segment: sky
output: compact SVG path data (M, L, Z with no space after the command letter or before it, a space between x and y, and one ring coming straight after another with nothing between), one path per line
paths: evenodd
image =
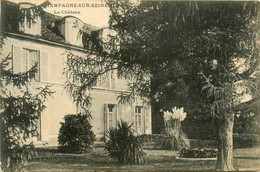
M47 7L46 6L45 11L59 16L64 16L71 15L79 18L84 22L91 25L99 27L106 27L108 26L109 16L109 9L108 7L104 7L105 5L105 1L103 0L50 0L48 1L52 3L53 7ZM46 0L9 0L9 1L17 3L23 2L27 2L32 3L38 5L44 2ZM61 7L64 6L68 6L71 4L76 4L76 7L65 7ZM68 11L72 11L77 14L68 14ZM81 7L83 6L84 3L85 7ZM56 4L57 6L53 6ZM88 3L88 7L86 7L87 5Z

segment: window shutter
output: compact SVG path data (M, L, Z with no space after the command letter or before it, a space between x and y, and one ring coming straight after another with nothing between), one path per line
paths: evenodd
M144 133L142 134L146 134L146 128L148 128L147 124L148 126L148 108L146 107L142 108L144 109L143 120L144 118L143 124L144 128L143 131Z
M112 70L111 75L111 89L115 89L115 74Z
M110 89L110 78L111 80L110 75L108 72L106 75L105 73L105 77L107 77L103 79L105 79L105 87L106 89Z
M21 53L21 47L15 46L13 44L12 49L13 65L13 73L20 73L21 71L21 58L22 60Z
M35 79L36 81L40 81L40 72L41 74L40 67L40 53L41 52L37 51L36 58L37 67L37 71Z
M108 113L108 104L104 104L104 134L106 137L106 132L108 128L108 115L107 117Z
M40 78L41 82L48 82L48 52L44 51L41 51L40 58L40 71L39 69L40 74Z
M134 119L135 115L135 106L131 106L130 120L130 124L132 124L132 129L136 130L135 129L135 123Z
M144 132L144 122L145 110L143 106L141 109L141 126L140 131L141 133L139 134L143 134Z
M114 114L113 119L114 117L113 121L114 121L113 127L117 127L117 105L114 105L114 110L113 108L114 112L113 112Z

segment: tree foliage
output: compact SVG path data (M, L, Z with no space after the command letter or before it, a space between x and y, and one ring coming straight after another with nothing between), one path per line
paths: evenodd
M121 60L118 67L122 73L141 75L135 77L142 81L133 83L135 89L134 91L148 96L154 105L159 104L164 104L163 109L167 110L172 107L167 107L168 102L174 104L185 103L184 107L191 107L192 102L196 101L196 104L204 104L204 111L216 118L219 130L220 145L227 145L219 148L218 162L217 169L224 170L233 170L232 157L232 131L234 115L239 108L239 105L246 94L251 95L251 99L259 97L259 39L258 35L259 25L259 13L258 15L259 4L255 2L147 2L147 1L134 5L129 1L119 1L108 1L111 11L111 15L110 26L118 32L121 48L119 54ZM144 80L144 72L151 82L147 82L147 85L141 84ZM135 72L137 67L142 72ZM159 107L153 112L158 113ZM145 89L148 87L152 89Z
M53 93L48 86L42 88L38 88L36 94L32 94L30 90L30 80L34 78L37 71L37 64L32 67L29 71L22 73L14 74L11 69L6 69L9 64L8 57L6 58L2 58L0 63L1 69L1 95L0 99L1 109L1 160L3 167L9 169L13 170L20 169L25 165L26 161L32 159L36 155L34 151L34 147L31 139L39 134L37 131L37 126L36 121L39 117L40 113L45 109L44 101Z
M9 1L3 0L2 2L1 0L2 12L2 16L1 21L2 31L8 31L8 32L12 31L19 32L19 22L23 22L26 20L27 23L30 28L31 26L31 24L34 23L37 16L41 16L45 13L44 10L50 3L49 1L46 1L39 5L32 5L32 7L30 8L26 8L20 9L20 5Z
M222 103L222 107L227 106L232 106L231 103L238 94L234 94L234 84L240 85L244 84L248 88L254 87L258 77L254 75L258 54L257 10L258 6L255 2L187 2L142 2L137 6L133 6L129 1L109 1L108 3L112 12L110 23L112 28L116 30L121 41L120 58L122 61L117 68L135 71L136 69L132 66L140 66L140 68L150 74L151 80L157 82L157 89L152 95L154 99L164 99L163 95L182 101L186 99L188 94L190 96L196 95L194 91L200 92L202 88L207 91L208 101L211 105L214 102L212 109L216 108ZM240 62L244 64L244 71L237 64ZM163 89L168 90L169 95ZM145 85L139 84L141 88ZM148 91L145 89L138 89L144 91ZM241 79L242 83L238 82Z
M34 146L32 141L32 137L36 137L40 134L37 131L37 126L36 121L39 117L42 111L46 108L44 104L45 100L53 93L48 85L42 88L33 88L30 83L35 77L38 69L38 64L36 64L28 71L18 73L14 73L10 61L12 60L11 53L5 57L1 51L0 66L0 74L1 78L0 85L0 103L1 141L1 162L4 171L8 171L21 170L26 164L28 160L30 160L37 155L34 149ZM3 10L4 16L1 22L3 27L2 31L18 31L18 23L26 18L29 25L34 21L35 16L44 11L41 9L47 4L45 3L38 6L34 6L32 9L20 10L18 5L6 1L0 2L4 6ZM5 32L1 33L1 48L4 43L5 37Z
M118 76L128 79L130 94L121 94L121 100L130 100L137 94L142 97L149 98L153 108L153 114L160 114L160 110L170 110L172 105L181 106L191 112L197 107L206 114L211 114L217 121L222 142L228 141L225 145L231 146L228 150L232 150L232 130L234 115L238 109L243 97L247 94L254 99L259 96L259 38L258 34L259 26L259 4L255 2L179 2L157 1L153 2L145 1L135 4L130 1L112 0L107 2L111 12L110 21L110 28L116 31L117 35L107 43L113 45L114 38L119 41L120 49L115 48L109 51L99 51L95 55L69 60L67 73L69 90L80 100L84 100L83 95L94 86L99 76L111 70L117 70ZM224 132L228 132L231 140L224 139ZM230 167L224 167L220 170L233 170L232 163Z
M67 52L67 57L66 66L64 70L64 73L67 79L66 82L66 88L71 95L78 108L79 108L91 117L91 114L87 112L91 106L91 101L90 90L96 85L98 77L108 72L108 71L116 69L116 63L109 58L105 57L110 55L104 53L101 57L100 53L92 51L90 51L81 56L75 54L71 52Z

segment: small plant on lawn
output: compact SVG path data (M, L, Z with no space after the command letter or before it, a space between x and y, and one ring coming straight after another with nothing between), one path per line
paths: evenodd
M76 115L72 114L66 115L64 118L65 122L61 122L61 127L59 133L58 139L59 145L59 149L61 152L68 153L79 153L88 152L92 150L95 139L95 136L92 130L92 127L90 123L89 124L88 115L86 114L81 114L81 113Z
M122 121L117 123L117 128L111 128L107 133L108 140L105 144L105 149L108 153L110 157L115 158L118 162L122 163L137 164L144 164L145 162L145 154L142 149L142 142L135 136L131 127L127 122Z

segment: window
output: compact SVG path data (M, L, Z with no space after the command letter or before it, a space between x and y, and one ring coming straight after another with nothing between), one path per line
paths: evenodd
M41 20L39 16L36 16L30 24L29 25L29 21L28 23L26 16L23 22L19 22L19 30L25 33L31 34L34 35L41 35Z
M27 49L23 49L22 62L22 72L24 72L28 71L37 63L38 70L35 77L34 81L39 81L40 76L39 73L40 75L39 66L39 55L38 51Z
M134 121L134 127L136 132L138 133L142 133L142 121L143 123L142 118L142 106L135 106L135 110Z
M49 81L48 78L48 59L49 53L48 51L40 50L35 50L25 47L20 47L16 45L12 45L12 63L13 73L19 73L28 71L33 66L34 66L36 62L38 65L38 70L34 79L32 80L35 81L47 82Z
M113 119L114 113L113 108L114 110L114 105L108 105L108 114L109 120L108 122L109 126L108 124L109 128L112 128L113 126L114 120Z
M70 44L78 46L83 47L82 36L82 32L84 24L83 22L76 18L72 16L70 16L65 18L65 26L64 24L65 30L65 42Z
M113 127L116 127L117 117L117 105L115 104L105 104L104 115L104 121L105 131Z
M38 118L35 122L36 122L37 130L36 128L37 134L37 141L41 141L41 135L42 137L41 128L41 113Z
M36 11L38 10L33 10L35 7L35 5L30 3L24 2L26 3L19 3L20 6L19 9L23 14L24 12L24 17L19 23L19 31L29 34L36 35L41 35L41 17L39 16L39 12ZM30 16L34 19L30 21L27 20L29 19L28 16Z
M30 137L34 140L32 141L41 141L42 139L42 130L41 126L42 128L41 123L41 113L37 114L34 115L35 119L33 122L34 125L32 129L33 132L32 132Z
M114 72L111 72L104 74L97 79L97 87L109 89L115 89L115 74Z

